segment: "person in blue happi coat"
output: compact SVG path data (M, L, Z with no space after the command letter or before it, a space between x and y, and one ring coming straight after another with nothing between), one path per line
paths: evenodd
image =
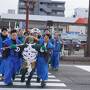
M38 51L37 61L37 65L36 63L37 67L36 65L37 71L37 76L38 76L37 80L40 81L40 78L42 80L41 83L41 87L45 87L46 85L45 79L46 81L48 78L48 58L50 54L50 52L53 47L53 46L49 40L49 36L47 35L45 35L44 37L44 41L45 42L41 43L41 47L39 53Z
M61 46L59 38L59 35L56 31L54 34L54 38L52 42L54 46L52 53L51 60L51 66L53 70L58 70L60 61L60 54Z
M2 55L2 49L1 49L3 46L3 41L9 38L8 33L7 27L6 29L4 26L1 30L0 37L0 73L2 74L2 78L1 76L0 80L4 79L3 78L3 73L2 70L3 72L2 63L3 60Z
M22 43L18 40L17 35L17 31L16 30L12 30L11 33L11 38L8 39L3 42L4 43L4 47L10 47L6 49L3 51L3 57L4 59L2 64L3 68L4 76L4 83L9 86L13 85L12 81L15 77L15 75L18 71L19 72L21 65L22 61L22 57L20 53L20 48L15 46L20 44Z
M2 61L2 49L1 49L3 46L3 41L9 38L8 36L8 32L7 28L3 28L1 29L0 38L0 65Z

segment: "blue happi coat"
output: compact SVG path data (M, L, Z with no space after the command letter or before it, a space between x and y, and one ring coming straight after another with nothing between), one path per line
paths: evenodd
M2 49L1 49L3 46L3 41L4 41L1 36L1 32L0 35L0 63L1 65L2 55ZM5 39L5 40L10 38L8 37L8 35Z
M22 60L22 58L21 58L19 53L14 51L14 49L10 49L8 57L4 59L1 66L2 66L2 70L1 70L4 75L4 82L7 84L12 83L12 79L13 75L14 75L18 72L19 72L21 66ZM7 46L11 46L13 43L11 38L6 40L5 39L4 44ZM17 44L21 44L21 43L17 38L16 43Z
M1 72L2 74L1 69L2 71L2 66L1 65L3 60L2 55L2 49L1 49L3 46L3 44L4 40L9 39L9 36L8 36L3 40L0 32L0 74Z
M46 57L41 53L39 51L37 58L37 75L40 79L45 80L49 79L48 78L48 61L47 63L48 59L47 57L46 59L47 55ZM53 46L50 41L49 41L46 48L48 49L52 49L53 47ZM44 46L44 43L43 44Z
M52 68L58 69L59 68L60 58L60 53L61 45L59 40L53 40L53 43L54 47L52 52L51 63Z
M45 37L41 36L38 42L41 44L45 43L44 42L44 38Z

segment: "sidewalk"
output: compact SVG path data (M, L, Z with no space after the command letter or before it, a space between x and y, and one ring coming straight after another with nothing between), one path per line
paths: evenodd
M90 65L90 57L86 57L78 56L62 56L61 59L61 63L64 64L77 64L86 65Z

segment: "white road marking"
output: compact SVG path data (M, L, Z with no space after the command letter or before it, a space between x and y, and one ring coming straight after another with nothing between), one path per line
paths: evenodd
M61 82L61 80L57 79L55 79L51 78L53 79L48 79L47 82L49 81L52 82ZM15 81L20 81L22 79L20 78L15 78ZM32 81L36 81L36 79L32 78L31 81L32 83ZM24 79L27 80L27 78Z
M80 65L75 65L75 67L79 68L88 72L90 72L90 66Z
M54 87L56 86L57 87L65 87L67 86L63 83L46 83L46 87L47 86L51 87L49 86ZM21 86L25 86L26 85L25 81L24 83L18 82L13 82L13 85ZM41 86L40 83L31 83L32 86ZM5 85L4 82L0 82L0 85Z
M70 89L39 89L27 88L21 88L23 89L17 88L15 89L14 87L13 90L72 90ZM12 90L12 88L0 88L0 90Z
M48 79L46 85L47 88L48 86L48 89L43 88L45 89L41 89L42 90L51 90L49 89L53 90L69 90L71 89L66 89L66 86L67 88L66 83L65 85L62 81L61 83L61 80L57 79L55 76L50 73L49 74ZM21 88L23 89L19 88L7 88L3 87L5 88L0 88L0 90L25 90L29 89L34 90L38 90L36 89L41 90L38 88L36 88L37 86L41 86L41 83L36 83L36 78L33 77L37 77L36 73L35 73L32 78L31 81L31 86L35 87L35 88ZM16 86L20 87L19 86L21 87L26 86L26 82L21 83L21 81L20 83L21 77L20 79L21 75L16 75L16 77L14 81L13 80L13 85ZM0 86L4 86L6 84L2 81L0 81ZM28 75L25 75L25 77L28 77ZM28 78L25 78L25 82L27 79ZM58 89L56 89L56 88L57 88ZM64 89L64 88L65 88L65 89Z

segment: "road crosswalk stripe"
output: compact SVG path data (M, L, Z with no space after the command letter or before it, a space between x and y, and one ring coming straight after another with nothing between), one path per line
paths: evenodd
M46 89L47 90L51 89L51 90L60 90L61 89L61 90L70 90L70 89L66 89L67 88L66 84L63 83L61 80L58 79L53 75L50 72L48 77L48 80L46 81L47 83L46 83L46 86L48 89ZM19 81L21 80L21 74L18 75L17 74L15 80L13 81L13 87L9 87L7 90L10 90L10 88L13 88L13 90L14 90L14 88L16 88L15 90L20 90L22 88L22 90L27 90L28 88L26 88L26 82L28 75L25 75L25 82L22 83L22 82ZM37 77L36 72L31 80L31 87L29 87L31 90L35 90L38 89L38 87L40 87L41 86L41 83L38 83L36 82L36 77ZM0 90L5 90L6 87L3 81L0 81L0 87L3 87L3 89L0 88ZM16 89L19 88L19 89ZM58 89L55 89L58 88ZM43 90L41 89L41 90ZM0 75L1 76L1 75ZM26 88L26 89L25 89ZM32 88L32 89L31 88ZM62 89L61 88L62 88ZM45 89L44 90L45 90Z
M22 88L23 89L17 88L18 89L13 88L13 90L31 90L29 89L34 90L50 90L48 89L39 89L27 88L28 89L24 88L26 89ZM0 88L0 90L12 90L12 88L7 89L9 88ZM49 89L52 90L72 90L70 89Z
M52 78L51 80L51 78L46 81L48 82L59 82L62 81L58 79L54 79ZM15 81L20 81L22 79L18 78L15 78ZM37 80L34 78L30 80L32 81L30 82L35 82ZM27 79L26 77L25 82Z
M63 83L46 83L47 86L49 86L56 87L54 86L61 87L65 87L67 86ZM18 82L14 82L12 83L16 86L22 86L26 85L25 81L24 83ZM40 86L40 83L31 83L31 86ZM5 85L4 82L0 82L0 85Z

